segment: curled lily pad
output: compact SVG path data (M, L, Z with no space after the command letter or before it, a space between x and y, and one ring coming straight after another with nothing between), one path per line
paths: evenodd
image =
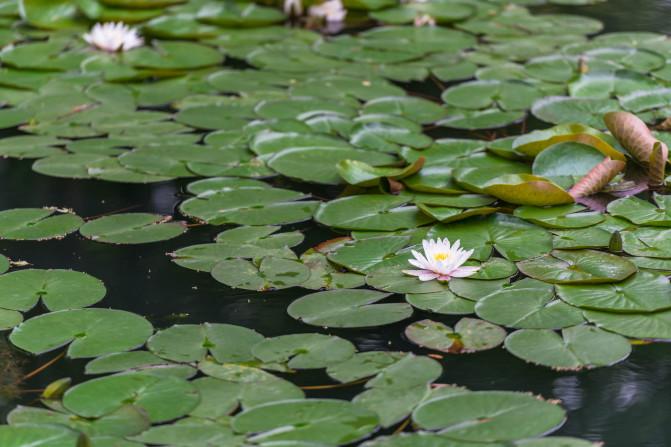
M482 186L482 191L493 196L514 204L522 205L543 206L560 205L574 202L574 199L562 188L558 185L547 179L539 176L526 174L506 174L490 180Z
M334 290L307 295L293 302L287 309L290 316L310 325L329 327L361 327L380 326L393 323L408 318L412 313L412 308L406 303L389 303L375 304L379 301L389 296L389 294L366 290Z
M627 358L631 351L631 346L627 338L587 325L581 325L563 329L560 335L553 331L545 329L543 330L525 329L514 332L507 337L505 343L506 349L516 356L526 361L558 370L579 370L585 368L590 368L610 366Z
M13 272L0 276L0 308L27 312L41 300L50 311L55 311L67 309L75 309L90 306L101 300L106 295L106 288L101 281L85 273L68 270L48 270L28 269Z
M2 211L0 211L0 238L4 239L19 240L39 240L65 237L66 235L75 231L83 224L83 219L68 210L66 211L61 211L51 208L18 208Z
M585 321L581 311L560 300L555 299L553 285L530 278L526 278L511 284L505 284L500 290L492 292L477 302L474 309L479 317L490 322L514 328L527 329L557 329L576 325Z
M518 263L518 268L526 275L546 282L560 284L575 284L616 283L625 279L634 274L637 270L635 266L625 258L608 253L591 250L554 250L551 254Z
M151 334L153 329L151 324L143 317L129 312L110 309L92 308L88 309L64 310L37 316L30 319L15 328L10 335L10 341L19 348L34 354L40 354L69 345L67 352L69 357L74 358L94 357L110 353L130 350L142 345Z
M420 346L448 353L458 354L475 352L494 348L502 343L506 335L505 330L494 324L482 320L470 318L462 318L453 329L439 322L428 320L423 320L412 324L406 328L405 335L414 343Z
M172 217L145 213L125 213L101 217L86 223L79 229L82 235L94 241L115 244L140 244L161 241L171 239L180 235L186 231L186 223L178 221L171 223Z
M565 412L558 406L529 394L501 391L479 391L446 396L428 401L418 407L413 413L412 419L421 428L431 430L440 430L441 435L454 440L477 442L487 442L506 441L541 435L556 430L565 421ZM514 422L525 420L524 424Z
M324 399L310 399L306 400L289 400L261 405L245 411L236 416L232 421L232 425L235 431L251 435L251 439L257 442L264 441L303 441L330 444L346 444L359 440L374 431L378 424L378 417L374 412L347 401ZM283 430L277 429L284 426Z
M671 288L669 281L666 277L657 273L647 272L640 272L625 281L613 284L577 285L560 285L556 287L559 297L570 304L581 308L601 310L615 312L651 312L671 308L671 299L669 295Z

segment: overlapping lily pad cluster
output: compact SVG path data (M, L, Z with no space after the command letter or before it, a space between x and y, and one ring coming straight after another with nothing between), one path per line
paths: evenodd
M81 236L103 244L143 244L176 238L187 230L186 220L223 227L212 243L184 247L169 254L176 265L206 273L227 286L257 291L299 287L310 292L288 305L288 314L306 325L306 333L266 337L247 327L211 323L155 328L143 315L95 306L107 295L103 282L81 271L22 269L0 255L0 326L15 346L34 355L64 349L70 359L89 359L85 373L99 377L72 386L67 378L50 385L42 395L43 407L16 407L0 430L1 446L97 447L198 446L328 447L363 441L370 447L584 447L592 444L575 438L541 437L560 427L566 416L560 405L525 393L470 390L440 383L442 364L429 356L406 352L361 352L347 339L325 334L329 328L368 328L406 321L405 337L436 357L471 353L499 347L533 364L565 371L608 366L626 359L635 339L671 339L671 196L665 194L670 88L666 60L671 54L670 39L651 33L621 33L587 37L601 30L600 22L575 15L534 15L524 6L545 1L445 0L403 3L392 0L346 0L348 23L366 31L330 36L288 25L279 5L195 0L22 0L1 2L0 125L10 136L0 139L0 156L35 160L32 170L48 176L146 184L193 176L177 217L138 213L115 214L85 221L72 210L48 207L0 210L0 239L33 240ZM424 282L401 272L424 239L447 238L474 252L466 265L481 267L473 277ZM81 36L98 20L136 24L146 45L116 54L91 48ZM334 384L351 384L353 400L307 397L289 372L323 369ZM528 113L557 127L494 140L466 132L444 139L445 129L491 129L525 121ZM312 220L341 235L298 253L303 233L281 227ZM301 183L319 184L329 198L312 197ZM40 304L46 312L25 320L23 314ZM561 4L585 4L591 1L552 0ZM655 132L627 111L660 128Z

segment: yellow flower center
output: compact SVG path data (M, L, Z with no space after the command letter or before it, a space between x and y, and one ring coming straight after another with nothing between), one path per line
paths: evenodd
M434 255L434 260L437 261L444 261L449 258L450 254L448 253L438 253Z

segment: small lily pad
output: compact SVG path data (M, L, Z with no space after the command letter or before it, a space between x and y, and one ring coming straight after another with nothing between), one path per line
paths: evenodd
M0 238L14 240L41 240L57 238L62 238L78 229L83 223L83 219L73 213L67 211L63 212L50 208L19 208L2 211L0 211Z
M457 323L453 329L439 322L428 320L419 321L408 326L405 331L406 337L415 344L431 349L453 354L471 353L494 348L504 342L506 331L499 326L478 319L464 318Z
M338 337L314 333L292 334L269 338L255 345L252 350L253 354L262 361L267 363L286 362L290 368L305 369L323 368L349 359L356 351L355 347L348 341Z

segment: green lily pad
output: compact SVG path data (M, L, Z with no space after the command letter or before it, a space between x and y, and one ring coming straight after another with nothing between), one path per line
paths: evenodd
M244 225L263 225L295 223L310 219L319 202L300 200L309 197L299 192L286 189L250 187L239 187L218 191L212 193L206 192L185 201L179 207L183 214L199 219L213 225L220 225L228 223L234 223Z
M353 160L366 163L374 166L391 164L395 162L396 158L390 155L374 151L354 149L323 147L300 147L285 149L277 153L269 159L268 166L279 173L288 177L321 184L340 184L342 180L337 167L340 162L347 160Z
M328 254L329 261L345 267L350 270L360 273L366 273L374 269L376 265L408 245L410 238L406 236L383 236L363 239L357 239L345 242L344 244Z
M419 346L452 354L471 353L495 348L503 342L506 336L506 331L501 327L483 320L468 318L462 318L452 329L442 323L429 320L418 321L408 326L405 331L405 336L411 341Z
M330 444L349 444L367 436L374 431L378 424L378 417L374 412L347 401L331 399L311 399L307 400L289 400L257 406L241 413L232 420L232 428L237 432L251 435L250 439L257 442L266 441L300 441ZM279 431L280 426L285 429Z
M582 205L573 204L546 208L526 206L515 208L514 215L531 222L546 227L563 229L588 227L602 222L605 218L601 213L595 212L580 212L586 210Z
M13 272L0 276L0 287L3 291L0 295L0 306L4 309L23 311L31 310L41 299L47 309L54 311L69 309L76 309L93 305L102 299L106 293L106 288L101 281L85 273L68 270L48 270L28 269Z
M615 216L622 217L638 225L663 226L671 226L671 196L667 196L654 194L653 199L657 206L647 201L632 196L615 200L608 205L608 212Z
M262 291L287 288L301 285L310 278L310 270L303 264L296 260L268 256L256 261L252 261L241 259L231 259L217 262L212 269L211 274L214 279L233 288Z
M40 240L58 238L62 238L78 229L83 223L83 219L69 211L61 211L51 208L18 208L2 211L0 211L0 238L14 240Z
M4 425L0 427L0 441L4 447L24 447L28 446L41 447L76 447L81 434L64 426L33 424L15 426Z
M459 84L444 91L441 97L448 105L459 108L468 109L484 109L496 106L508 111L524 110L529 109L536 99L540 98L541 94L536 88L529 84L513 81L479 80Z
M410 199L388 195L361 195L341 198L334 200L322 205L315 214L315 220L320 223L331 227L354 230L364 230L393 231L401 229L413 228L431 222L433 219L423 214L414 206L407 205Z
M334 290L310 294L294 301L287 309L288 314L294 318L307 324L315 326L346 328L380 326L397 322L410 317L412 313L412 307L405 303L391 303L375 304L379 301L389 296L390 294L367 290Z
M335 336L330 336L314 333L284 335L266 339L253 346L252 353L265 363L286 363L290 368L305 369L323 368L349 359L356 351L355 347L348 341Z
M169 255L176 264L193 270L210 272L216 263L224 259L239 258L253 259L268 256L290 259L295 259L296 255L289 247L300 244L304 237L302 233L296 231L283 233L277 233L281 227L269 226L243 226L222 232L217 237L215 243L205 244L199 244L182 248Z
M588 98L552 97L547 97L536 102L532 109L532 113L539 119L543 121L555 124L566 122L579 122L591 127L602 129L606 128L601 117L606 113L620 110L619 103L615 100L610 99Z
M80 416L90 418L103 416L118 409L124 405L131 403L145 410L153 423L164 422L183 416L197 406L200 397L196 388L186 380L168 376L159 376L146 373L125 373L91 380L75 386L66 391L63 397L63 406L70 411Z
M506 349L514 355L528 362L558 370L574 370L610 366L627 358L631 351L631 346L627 338L587 325L580 325L563 329L560 335L554 331L546 329L522 329L511 334L506 338L505 345Z
M330 378L342 383L348 383L369 377L375 376L389 366L395 364L405 356L405 353L385 351L369 351L357 353L349 359L345 361L328 367L326 371Z
M671 311L667 310L658 312L648 313L619 313L608 311L586 310L584 313L586 319L599 327L628 337L639 339L652 339L667 340L671 339Z
M86 223L78 229L83 236L94 241L115 244L139 244L163 241L177 237L186 231L186 223L181 221L171 222L172 217L145 213L124 213L101 217Z
M108 354L94 359L87 363L85 369L85 374L105 374L122 372L131 370L136 371L142 371L153 374L160 375L164 374L168 375L172 375L186 379L193 377L198 372L195 368L189 365L177 364L161 358L147 351L131 351L129 352L124 352Z
M452 315L465 315L474 313L475 309L475 302L462 298L447 290L443 291L430 293L414 293L406 294L406 301L414 307L418 309L439 314Z
M22 323L13 330L9 338L12 343L19 348L34 354L40 354L69 345L67 352L70 358L81 358L94 357L110 353L130 350L141 346L151 334L153 329L151 324L143 317L126 311L109 309L92 308L86 309L64 310L36 316Z
M490 322L513 328L524 329L558 329L576 325L585 321L581 311L555 298L553 286L549 284L530 278L526 278L511 284L506 284L502 288L487 295L475 304L475 311L479 317Z
M645 227L630 231L625 231L620 233L622 240L622 249L627 253L631 255L658 258L671 258L671 246L669 243L669 234L671 234L671 229L665 229L650 227Z
M504 391L480 391L446 396L428 401L418 407L413 413L413 421L421 428L431 430L439 430L442 436L456 440L474 442L487 442L508 441L546 434L559 428L565 420L565 413L561 407L528 394ZM525 421L525 423L519 423L515 421Z
M526 275L546 282L558 284L579 284L614 283L624 280L636 272L636 267L626 259L612 254L591 250L554 250L548 255L518 263L518 268Z
M536 257L549 252L552 247L552 240L551 235L547 230L514 217L499 214L495 214L484 218L473 218L458 222L447 224L440 224L433 227L427 236L429 238L447 238L452 241L460 240L463 248L475 250L471 258L483 261L490 257L494 248L509 261L516 261Z
M154 334L147 342L147 348L159 357L173 361L186 363L204 360L209 353L219 363L232 362L245 362L254 360L251 351L252 346L263 340L263 336L252 330L244 327L225 324L217 324L205 323L201 325L175 325Z
M639 272L625 281L613 284L583 285L559 285L555 288L560 298L568 303L582 308L608 311L613 312L651 312L671 308L671 299L669 294L671 287L667 278L657 273L647 272Z

